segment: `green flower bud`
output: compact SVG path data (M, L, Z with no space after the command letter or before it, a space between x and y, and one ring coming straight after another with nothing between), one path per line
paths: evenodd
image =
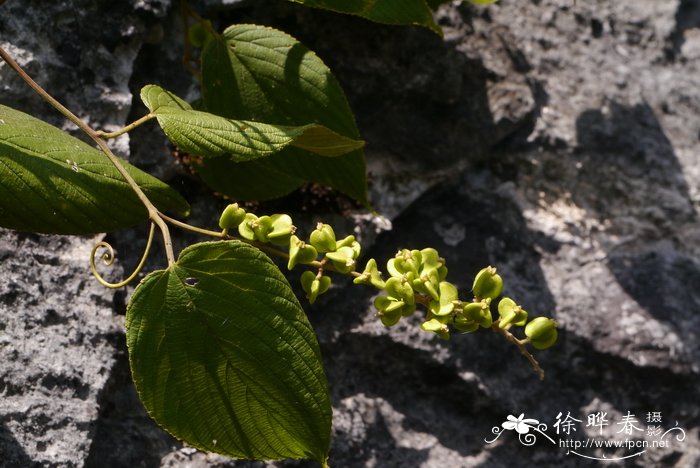
M498 326L502 329L511 324L518 326L523 326L527 321L528 313L524 310L511 299L505 296L498 304L499 318Z
M238 228L238 227L244 219L246 214L245 209L238 207L240 206L236 203L232 204L229 204L223 211L219 221L219 228L229 230Z
M430 308L431 312L436 316L446 316L452 313L455 307L455 301L458 301L458 292L456 287L451 283L443 281L444 282L439 283L439 301L431 301Z
M318 254L316 250L313 246L307 244L296 236L292 235L289 241L289 254L288 269L291 270L298 264L309 264L316 260Z
M525 335L529 338L532 345L537 349L546 349L552 346L556 342L558 335L557 328L557 323L552 319L545 317L536 317L525 326Z
M403 300L406 304L413 305L415 304L415 296L412 286L406 281L399 278L391 277L386 281L384 290L388 293L389 296L397 299L398 300Z
M281 246L288 246L291 235L295 232L296 228L292 223L292 220L290 216L285 214L275 214L270 217L271 221L271 229L269 233L267 233L267 237L271 243Z
M317 250L320 253L332 252L336 250L336 239L335 234L331 226L323 223L318 223L316 230L313 231L310 236L310 242Z
M503 287L503 282L501 277L496 272L496 268L490 266L483 269L476 275L473 286L473 292L474 296L480 299L487 298L494 299L500 295Z
M425 331L433 332L437 334L441 339L445 340L449 340L449 330L448 326L437 319L433 318L433 319L426 321L421 324L421 328Z
M362 274L354 279L353 282L356 284L370 284L375 287L379 289L384 289L386 283L382 280L380 272L378 271L377 264L375 259L370 259L367 263L365 268Z
M316 301L317 297L325 292L329 289L331 282L331 277L325 277L317 278L317 275L310 271L305 271L301 276L301 285L311 305Z

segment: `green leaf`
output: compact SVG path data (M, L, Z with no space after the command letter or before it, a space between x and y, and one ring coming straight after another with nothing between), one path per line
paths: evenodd
M267 156L279 151L290 144L320 155L330 157L339 156L364 146L364 142L342 136L320 125L312 124L297 127L291 126L270 125L251 121L227 119L210 113L195 110L187 103L172 93L156 85L146 85L141 92L141 98L150 111L156 114L158 122L170 140L183 150L194 155L206 157L228 156L236 162L247 161Z
M442 36L442 31L434 21L431 11L426 0L289 0L296 3L300 3L310 7L322 8L338 12L360 16L375 22L396 25L417 25L425 27Z
M254 25L235 25L228 28L222 36L208 42L202 54L202 89L206 110L226 118L264 122L277 125L294 126L316 123L352 140L359 140L359 134L353 116L341 87L326 65L313 53L291 36L270 28ZM265 199L282 195L309 181L331 186L368 205L364 154L359 150L331 159L318 156L300 148L288 147L271 157L251 164L207 160L195 168L206 182L217 190L237 198ZM242 180L249 181L254 190L249 192L237 183ZM303 139L300 145L307 147L307 141ZM257 171L261 171L266 175L262 178Z
M102 152L58 129L24 113L0 104L0 226L17 230L59 234L87 234L111 231L127 227L148 219L147 211L129 186L106 156ZM177 192L159 180L122 161L126 169L156 206L161 210L172 209L183 214L189 213L189 205Z
M309 458L325 462L330 444L331 407L318 344L312 329L288 282L275 265L259 250L237 240L196 244L183 250L177 262L168 269L151 273L137 286L127 309L127 341L132 372L138 393L150 416L174 436L197 448L238 458L261 459Z

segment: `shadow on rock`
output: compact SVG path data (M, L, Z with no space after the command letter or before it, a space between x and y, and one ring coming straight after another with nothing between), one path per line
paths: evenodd
M0 464L4 467L11 468L30 467L32 468L40 466L40 463L32 461L28 456L23 448L17 441L12 433L3 422L0 422Z
M85 465L87 467L128 467L148 468L161 466L161 458L182 445L162 429L148 416L138 397L131 377L124 339L120 334L120 347L123 351L117 355L117 361L112 369L109 381L105 386L98 399L100 410L94 431L93 439Z
M693 251L693 238L700 238L700 223L694 209L682 168L668 139L650 107L645 104L627 107L612 102L609 112L588 111L578 119L578 135L583 161L582 180L591 181L591 186L584 190L578 190L578 205L587 207L594 216L608 224L608 231L620 240L606 246L608 267L624 290L651 316L677 334L685 355L680 357L686 367L697 373L700 369L697 363L700 353L697 337L700 332L700 293L689 285L700 284L700 264L697 259L697 251ZM659 355L657 364L677 368L678 357Z

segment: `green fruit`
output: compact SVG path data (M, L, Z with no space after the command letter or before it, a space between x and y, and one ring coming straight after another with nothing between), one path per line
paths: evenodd
M409 305L400 300L386 296L378 296L374 301L374 305L378 311L377 313L384 325L388 327L395 325L399 321L402 316L410 316L415 310L415 305Z
M439 255L437 250L433 248L427 248L420 251L421 257L421 263L422 265L421 274L428 269L436 269L443 265L443 262Z
M247 213L243 221L239 224L238 229L239 232L242 237L249 240L256 240L262 242L269 242L268 235L272 230L272 221L271 217L267 216L258 217L251 213Z
M341 240L336 242L336 248L345 247L351 247L354 242L356 242L355 236L351 235L348 235L348 236Z
M490 266L481 270L476 276L473 285L473 293L476 298L481 299L487 298L494 299L500 295L503 287L503 282L501 277L496 272L496 268Z
M294 235L291 235L289 242L289 254L288 269L291 270L298 264L309 264L316 260L318 254L316 250L313 246L307 244Z
M493 322L492 315L490 311L490 299L485 299L479 302L474 302L464 305L462 313L469 321L474 321L484 328L490 328Z
M545 317L536 317L525 326L525 334L529 339L531 344L537 349L546 349L552 346L556 342L558 335L557 328L557 323L552 319Z
M421 324L421 328L425 331L433 332L437 334L441 338L445 340L449 340L449 330L448 326L437 319L433 318L433 319L426 321Z
M244 239L251 240L255 240L255 233L252 227L254 223L256 223L258 218L255 214L251 213L247 213L245 216L243 221L238 225L238 229L239 233Z
M292 220L290 216L285 214L275 214L270 217L271 221L271 226L270 230L267 234L267 237L271 243L281 246L285 246L289 245L289 241L296 228L292 223Z
M443 281L444 282L439 283L439 301L431 301L430 308L431 312L436 316L446 316L452 313L455 307L455 302L458 301L458 292L456 287L451 283Z
M327 253L326 257L332 261L336 270L341 273L348 273L354 270L355 264L355 251L350 247L339 247L336 251Z
M389 296L399 300L403 300L406 304L415 305L415 294L410 284L406 281L399 278L392 277L386 281L384 290L386 291Z
M437 270L435 269L427 273L423 272L421 273L421 277L414 279L411 283L415 291L425 295L430 296L432 300L439 301L439 292L438 294L439 284Z
M308 300L312 304L316 301L317 297L325 292L329 289L331 282L330 277L325 277L317 278L317 275L310 271L305 271L301 276L301 284Z
M367 263L364 270L362 274L354 279L352 283L359 284L370 284L375 287L379 289L384 289L386 283L382 280L380 272L378 271L377 264L375 259L370 259Z
M318 223L316 230L313 231L310 236L310 243L316 248L319 253L334 252L337 247L335 234L331 226L323 223Z
M245 209L238 207L240 206L236 203L227 206L222 213L219 222L219 228L227 230L236 229L241 223L245 219L246 213Z
M469 319L462 314L457 314L453 320L453 327L459 331L467 333L468 332L473 332L479 328L479 323Z
M511 324L518 326L523 326L527 321L528 313L524 310L511 299L505 296L498 304L499 318L498 324L501 329L505 328Z

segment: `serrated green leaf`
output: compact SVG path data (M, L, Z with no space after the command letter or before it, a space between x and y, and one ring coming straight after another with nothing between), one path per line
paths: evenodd
M233 119L262 121L278 125L296 126L316 123L352 140L359 140L359 134L353 116L341 87L326 65L313 53L291 36L270 28L254 25L235 25L228 28L221 37L208 42L202 54L202 89L206 110L220 116ZM217 190L237 198L266 199L285 194L307 181L330 185L368 206L364 155L360 149L332 159L324 158L298 148L288 147L268 159L238 165L212 160L194 168L208 184ZM236 183L241 180L251 180L252 193ZM225 169L237 173L229 177L236 182L229 182L226 175L218 172ZM263 171L265 178L260 177L256 171ZM213 181L210 175L215 175L217 180Z
M78 139L42 121L14 109L0 105L0 226L25 231L59 234L88 234L111 231L127 227L148 219L148 213L126 182L103 153ZM182 214L189 213L189 205L177 192L162 182L125 162L121 163L160 210L172 209Z
M326 459L330 443L331 409L326 380L321 363L320 351L311 326L285 278L274 264L259 250L237 240L196 244L183 250L177 262L168 269L151 273L137 286L127 309L127 341L132 372L138 393L150 416L174 436L197 448L238 458L260 459L309 458L322 462Z
M194 110L189 104L172 93L156 85L146 85L141 92L141 99L151 112L156 114L158 122L170 140L183 150L194 155L205 157L227 156L236 162L247 161L271 155L289 145L295 146L322 156L333 157L342 155L365 146L363 142L342 136L320 125L312 124L295 127L291 126L271 125L245 120L228 119L206 112Z
M426 0L289 0L311 7L327 9L337 12L360 16L375 22L396 25L416 25L425 27L442 36L442 32L435 22L430 9Z

